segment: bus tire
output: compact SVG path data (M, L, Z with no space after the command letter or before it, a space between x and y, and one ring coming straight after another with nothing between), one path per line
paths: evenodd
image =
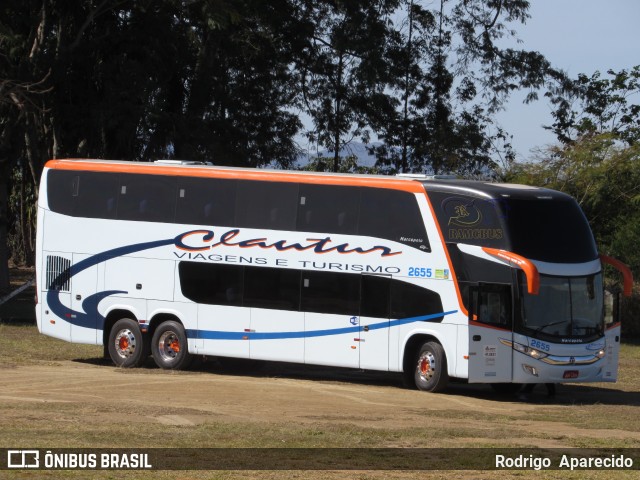
M419 390L431 392L440 392L446 388L449 379L447 369L446 355L442 346L438 343L434 341L429 341L422 345L415 357L413 376L415 385Z
M151 345L152 355L156 364L161 368L166 369L180 370L188 368L193 360L193 356L188 351L188 347L186 334L182 325L176 321L171 320L164 322L157 327L153 335Z
M148 340L144 334L140 330L138 322L132 319L126 318L122 318L114 324L109 334L107 349L110 357L116 366L128 368L140 367L146 360L148 356Z

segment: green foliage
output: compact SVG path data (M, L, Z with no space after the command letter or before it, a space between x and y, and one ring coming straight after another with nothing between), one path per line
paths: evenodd
M298 3L301 24L308 32L296 64L300 93L300 103L313 122L313 129L306 134L309 140L326 148L333 153L333 161L329 166L333 172L341 171L339 151L355 137L368 138L368 119L379 102L386 102L386 97L383 92L387 67L385 58L381 55L391 32L389 19L398 1L392 0L337 2L302 0Z
M412 0L401 2L404 10L403 28L397 29L388 46L390 72L388 88L394 93L377 132L385 144L376 149L380 164L392 172L404 171L434 173L487 174L495 168L495 158L500 156L509 163L513 157L507 134L494 124L493 115L512 91L524 87L531 90L530 100L535 98L534 89L543 86L551 79L560 79L564 76L552 68L540 53L499 47L500 41L516 34L508 25L526 22L529 4L525 1L498 1L494 2L442 0L428 5Z
M345 157L340 157L338 173L369 174L380 174L379 170L375 167L367 167L358 165L358 158L354 155L350 155ZM311 159L309 163L300 170L320 172L330 171L335 161L334 157L328 157L318 156Z
M640 94L640 65L628 70L624 69L618 72L607 70L608 78L602 78L600 72L595 72L591 77L581 73L576 80L562 84L561 88L550 91L548 95L555 106L553 114L554 122L548 129L552 130L560 142L567 144L582 136L608 132L614 134L618 140L631 144L637 143L640 138L640 106L637 102Z

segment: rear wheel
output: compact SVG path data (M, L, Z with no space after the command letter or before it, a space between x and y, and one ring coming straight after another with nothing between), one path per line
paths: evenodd
M423 344L415 357L413 374L415 385L419 390L433 392L440 392L447 386L449 377L447 371L446 355L441 345L434 341L430 341Z
M165 322L158 326L154 333L151 344L152 354L155 362L160 368L167 369L184 369L188 368L194 358L188 351L186 334L183 327L179 322L171 320Z
M141 333L138 323L134 320L128 318L124 318L117 321L110 331L107 349L110 357L114 363L118 366L126 368L138 367L142 365L148 356L148 339Z

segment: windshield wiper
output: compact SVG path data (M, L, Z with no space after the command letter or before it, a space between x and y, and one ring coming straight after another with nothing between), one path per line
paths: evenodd
M545 329L549 327L566 323L564 320L562 321L553 322L549 324L543 325L539 327L534 330L534 334L538 333Z

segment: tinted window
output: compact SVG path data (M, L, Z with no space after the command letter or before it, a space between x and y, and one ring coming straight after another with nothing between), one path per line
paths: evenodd
M379 276L363 275L361 278L361 306L360 315L368 317L385 318L389 318L390 310L390 277L384 276Z
M118 191L118 175L95 172L84 172L57 170L50 170L47 179L48 200L50 209L56 212L68 215L99 218L115 218L116 214Z
M512 251L529 259L549 262L568 263L577 263L591 261L598 258L597 248L587 220L577 203L571 198L558 195L555 199L510 199L505 201L503 205Z
M512 322L512 311L511 307L512 303L511 287L508 285L495 285L481 285L477 288L472 289L472 308L478 322L496 326L503 328L511 328Z
M438 192L428 192L429 196L446 243L459 243L498 248L507 248L506 237L501 220L502 214L496 200Z
M197 303L223 305L242 306L243 281L243 268L231 265L223 265L192 262L179 262L179 274L182 294L187 298Z
M118 175L96 172L80 172L77 194L77 202L75 208L75 215L85 217L94 217L111 219L116 217L119 184Z
M391 289L391 317L402 319L429 315L443 312L442 304L439 295L434 292L420 287L416 285L400 281L393 281Z
M303 280L302 285L302 310L313 312L352 315L357 315L359 310L360 296L359 288L360 276L351 274L339 274L323 272L317 272L303 271L302 276Z
M172 177L166 177L158 175L148 175L120 174L120 193L118 203L118 218L125 220L152 221L158 222L162 221L173 222L175 214L176 194L176 179Z
M282 310L298 310L300 302L300 271L298 270L252 267L245 267L244 296L244 307L266 308Z
M178 178L178 191L176 221L178 223L195 224L211 226L234 226L235 220L236 181L232 180L197 178Z
M300 189L298 206L297 231L357 234L359 198L360 189L349 187L318 185L309 185L301 184Z
M383 238L406 244L424 251L430 251L429 244L426 233L423 220L418 207L415 196L409 193L395 190L364 188L362 190L358 234Z
M49 170L47 178L47 191L49 208L53 211L67 215L73 215L76 199L77 198L75 194L77 190L78 172L54 170Z
M294 183L262 182L252 181L240 181L238 185L237 198L236 221L237 227L289 230L295 230L296 206L298 185Z

